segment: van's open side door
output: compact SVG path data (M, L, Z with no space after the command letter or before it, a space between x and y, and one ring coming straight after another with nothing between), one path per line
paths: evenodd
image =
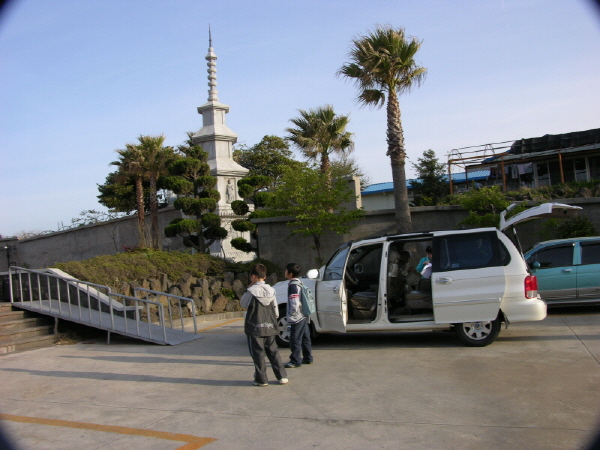
M343 280L331 280L329 281L319 281L317 284L316 300L317 304L317 315L320 327L325 330L344 332L346 331L347 315L347 294Z

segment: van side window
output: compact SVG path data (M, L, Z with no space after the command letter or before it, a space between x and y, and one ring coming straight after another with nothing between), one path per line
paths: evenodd
M567 246L558 246L545 248L537 252L530 256L527 262L530 266L535 262L540 262L540 269L546 269L560 267L573 266L573 245L569 245Z
M507 265L510 261L510 256L507 250L499 240L495 232L483 232L481 233L447 235L434 239L433 258L433 272L444 271L472 269L487 267L493 267Z
M581 242L581 265L594 264L600 264L600 242Z

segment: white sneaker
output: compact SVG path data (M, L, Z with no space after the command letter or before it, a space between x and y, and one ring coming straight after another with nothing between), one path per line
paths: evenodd
M282 384L286 384L290 381L286 378L283 378L279 380L279 384L284 385Z

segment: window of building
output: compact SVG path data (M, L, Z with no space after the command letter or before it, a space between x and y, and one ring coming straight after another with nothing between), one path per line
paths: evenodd
M590 179L596 180L600 180L600 156L596 156L592 157L589 157L588 160L590 172Z
M572 159L568 160L563 159L563 164L564 182L570 182L575 181L575 177L573 161Z
M550 175L547 162L542 163L537 163L536 165L537 179L537 183L538 187L545 186L550 186Z
M549 169L550 179L550 183L553 185L558 184L562 182L561 178L560 163L557 161L551 161L548 163Z
M585 158L578 158L573 161L574 165L575 177L576 181L587 181L588 178L587 175L586 161Z

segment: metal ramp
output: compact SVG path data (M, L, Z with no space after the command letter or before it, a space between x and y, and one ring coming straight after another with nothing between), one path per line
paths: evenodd
M31 270L12 266L9 272L10 299L13 306L73 322L82 324L107 331L110 340L110 332L163 345L175 345L203 337L197 333L195 304L192 299L140 288L134 289L134 297L113 293L110 287L81 281L71 278L63 272ZM193 332L187 332L184 317L185 310L189 311L193 325Z

